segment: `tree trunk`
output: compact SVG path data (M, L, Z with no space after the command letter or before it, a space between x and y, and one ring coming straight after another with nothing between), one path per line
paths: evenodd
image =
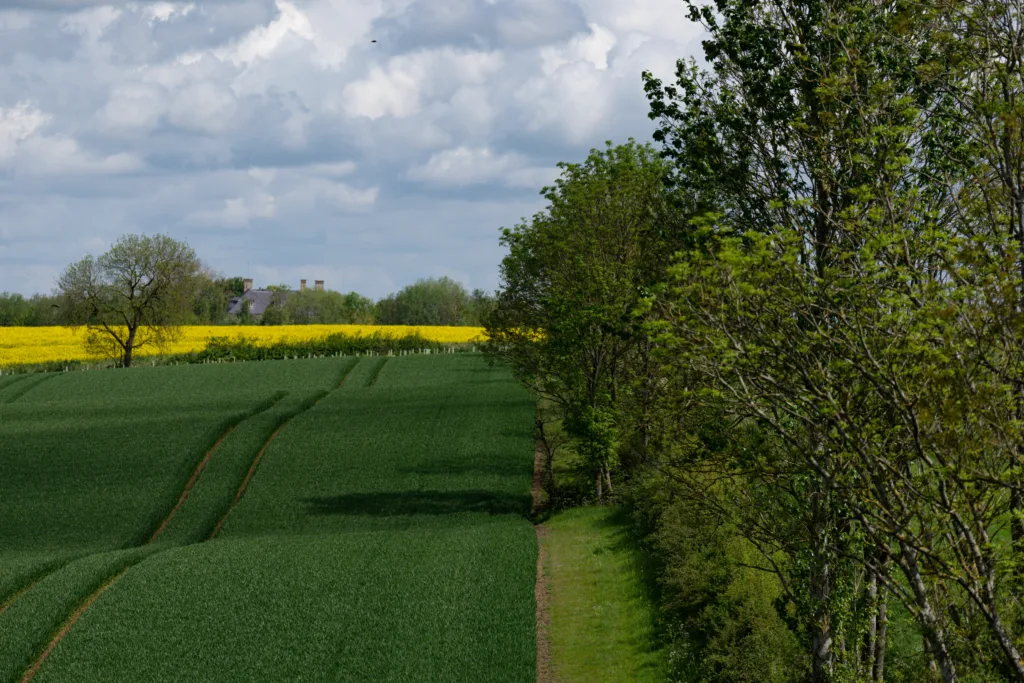
M812 493L811 503L813 509L814 550L815 556L812 561L810 583L811 597L814 604L811 628L812 673L811 682L816 683L826 683L831 680L834 656L833 647L833 627L829 602L833 578L832 573L833 568L828 555L828 546L829 520L823 492Z
M131 367L134 347L134 341L137 329L133 327L129 329L127 338L125 343L122 363L122 367L127 368Z
M865 590L867 603L869 607L868 625L860 661L860 670L869 674L872 672L877 644L878 618L879 614L878 591L878 579L875 569L870 569L869 578Z
M833 639L831 615L826 603L829 593L829 588L827 584L831 570L830 562L824 561L820 567L815 571L816 576L812 578L812 593L817 604L811 626L812 630L812 683L826 683L831 680L833 665Z
M872 674L872 680L878 683L884 682L884 673L886 649L887 623L887 614L888 588L884 585L880 587L879 593L877 615L877 628L874 652L874 658Z
M912 590L917 608L917 616L925 638L925 645L941 678L944 683L954 683L957 679L956 670L945 643L945 637L937 615L930 603L925 584L917 560L917 551L901 540L900 547L899 564Z
M995 636L996 640L1003 652L1016 680L1024 683L1024 663L1021 658L1019 653L1004 625L996 612L997 607L994 603L992 606L992 612L989 616L990 628ZM994 594L990 599L994 602Z
M1009 514L1013 555L1011 587L1014 595L1019 599L1024 595L1024 495L1018 486L1013 486L1010 490L1010 507ZM1018 386L1016 390L1016 416L1018 420L1024 419L1024 387ZM1011 469L1018 469L1024 459L1024 444L1019 444L1009 463ZM1019 484L1019 477L1014 483Z
M1020 596L1024 587L1024 519L1022 515L1024 511L1024 496L1016 486L1011 490L1010 501L1010 521L1014 562L1013 567L1013 577L1012 586L1015 594ZM1019 461L1022 456L1019 452L1014 459ZM1018 463L1012 463L1010 467L1016 467Z

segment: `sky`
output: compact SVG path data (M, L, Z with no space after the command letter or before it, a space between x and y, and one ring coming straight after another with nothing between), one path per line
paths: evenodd
M559 176L558 161L577 163L606 142L649 141L654 130L640 75L645 68L669 83L677 58L700 57L702 30L687 20L684 0L202 0L184 3L77 0L0 0L0 292L50 292L62 268L88 254L100 255L123 233L166 234L189 243L206 265L225 276L253 277L257 286L324 279L328 289L381 297L421 278L449 276L468 287L492 291L499 286L500 230L526 220L548 204L539 191Z

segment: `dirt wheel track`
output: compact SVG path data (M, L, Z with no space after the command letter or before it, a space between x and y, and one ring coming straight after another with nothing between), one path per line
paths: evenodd
M538 548L537 571L535 589L536 615L537 683L555 683L557 680L552 669L550 641L550 586L545 572L546 560L546 552L543 540L548 530L541 524L535 524ZM534 471L531 489L532 503L532 513L537 516L547 503L544 489L546 456L546 446L538 436L535 443Z
M125 574L132 566L124 568L106 581L83 601L75 611L66 619L45 648L25 672L20 680L20 683L29 683L39 671L44 662L77 621L101 595Z
M199 477L209 462L215 452L234 429L234 426L227 429L207 452L195 469L182 492L176 504L147 541L147 543L153 543L172 519L185 501Z

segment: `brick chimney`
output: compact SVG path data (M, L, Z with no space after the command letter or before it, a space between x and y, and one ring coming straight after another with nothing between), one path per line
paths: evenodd
M324 280L315 280L315 290L318 291L324 291Z
M307 280L305 279L301 279L300 282L300 291L306 291L307 287Z
M253 286L253 279L249 278L245 278L243 281L243 293L252 290Z

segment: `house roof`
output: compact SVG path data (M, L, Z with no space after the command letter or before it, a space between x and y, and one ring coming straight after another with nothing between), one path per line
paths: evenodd
M252 301L252 306L249 312L255 316L262 315L277 295L286 300L290 293L256 289L250 289L241 296L233 297L229 300L228 314L241 315L245 300Z

